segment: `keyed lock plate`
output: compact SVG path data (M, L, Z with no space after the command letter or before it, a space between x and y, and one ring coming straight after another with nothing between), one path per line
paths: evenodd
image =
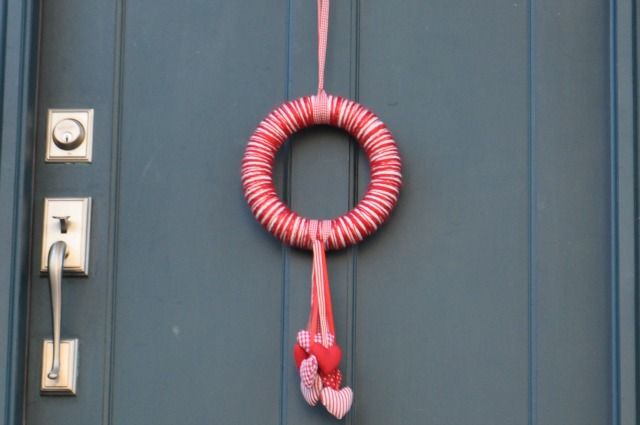
M63 162L67 163L76 162L90 163L92 159L93 125L93 109L50 109L48 112L45 162Z

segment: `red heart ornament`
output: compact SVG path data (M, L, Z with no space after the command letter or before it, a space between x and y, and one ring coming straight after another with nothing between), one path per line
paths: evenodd
M342 380L342 374L339 368L337 368L330 373L321 375L322 380L323 384L323 387L327 387L332 388L339 391Z
M310 345L309 353L315 355L320 369L323 373L329 373L335 370L340 364L342 353L340 347L336 344L328 348L326 348L320 344L314 343Z
M303 361L308 357L308 355L304 349L299 345L295 344L293 348L293 353L296 365L296 368L299 369L302 362Z
M310 347L310 336L309 332L305 329L298 331L297 335L297 339L298 345L300 345L304 350L308 352ZM335 336L329 332L327 335L328 342L328 346L334 345L335 340ZM314 340L317 344L322 342L322 337L321 333L316 333Z

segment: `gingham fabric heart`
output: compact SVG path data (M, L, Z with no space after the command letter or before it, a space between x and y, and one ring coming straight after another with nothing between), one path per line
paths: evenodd
M313 384L310 388L305 387L301 381L300 388L301 392L306 402L311 406L315 406L319 401L322 390L322 381L320 377L316 374L316 378Z
M315 356L311 355L311 356L301 362L299 372L302 385L307 388L311 388L316 379L318 375L318 364L317 360Z
M345 387L338 391L331 388L326 387L322 389L320 398L327 411L337 418L339 420L345 416L351 408L353 400L353 393L350 387Z
M298 331L297 336L297 341L298 345L304 349L306 351L308 351L310 343L309 338L309 332L305 329Z
M308 353L310 346L310 336L308 330L304 329L297 332L297 341L300 346ZM333 346L335 342L335 337L332 333L328 333L328 339L329 347ZM322 341L322 337L321 333L317 333L313 341L321 345Z

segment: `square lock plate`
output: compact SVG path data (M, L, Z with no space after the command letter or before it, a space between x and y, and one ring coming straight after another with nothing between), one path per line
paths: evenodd
M70 163L74 162L91 163L92 159L93 125L93 121L94 109L50 109L48 112L46 142L46 151L45 162L55 162Z

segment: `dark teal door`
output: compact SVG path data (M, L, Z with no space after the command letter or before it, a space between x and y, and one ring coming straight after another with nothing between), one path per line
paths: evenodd
M359 247L328 256L346 382L354 388L355 402L347 424L511 425L607 424L616 412L611 241L610 6L606 0L412 1L352 0L332 2L327 81L328 90L360 101L378 114L394 132L405 161L405 184L398 207L388 224ZM27 424L276 424L333 423L328 414L304 405L290 354L296 332L306 321L311 256L282 246L259 227L246 206L240 187L239 166L246 140L262 117L283 100L315 91L315 1L149 1L58 0L42 3L35 162L33 258L39 258L43 197L92 196L93 204L90 277L64 279L62 336L80 338L80 373L76 397L52 397L39 394L41 342L51 331L48 283L33 260L28 333ZM278 183L285 200L301 214L326 218L348 210L367 185L367 166L354 143L338 132L322 129L297 136L279 159ZM44 133L48 108L95 108L93 164L45 164Z

